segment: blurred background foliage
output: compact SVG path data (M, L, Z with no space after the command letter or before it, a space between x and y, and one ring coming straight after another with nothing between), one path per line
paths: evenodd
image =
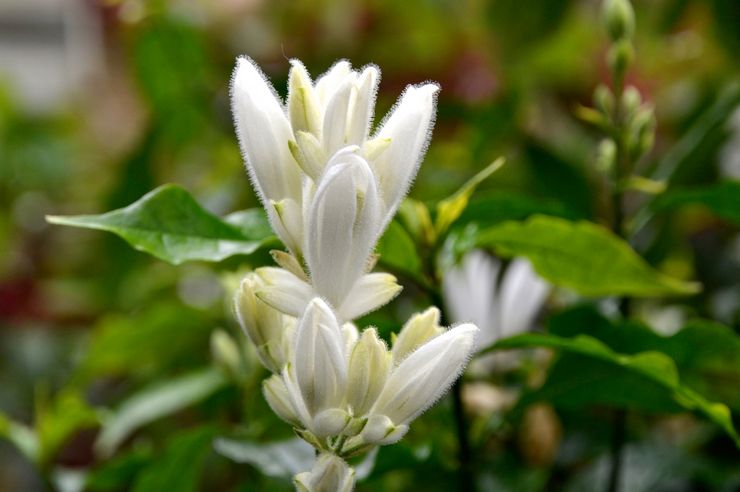
M383 69L377 115L380 120L405 85L433 79L442 86L434 138L410 196L427 203L442 199L500 155L509 163L481 185L457 225L481 227L538 213L607 223L610 204L595 163L599 132L573 117L577 105L590 105L594 86L608 80L607 39L599 21L599 1L583 0L525 2L510 0L199 0L5 0L0 8L0 411L0 432L16 445L0 441L0 490L290 490L289 472L306 457L277 441L291 438L290 429L271 414L259 391L261 370L234 322L228 302L242 272L270 260L265 252L212 264L193 262L175 267L136 251L110 234L49 226L45 214L99 213L127 205L162 183L177 183L191 192L206 209L218 216L258 205L241 162L228 105L230 75L236 55L245 54L258 61L280 92L286 89L289 58L300 58L315 76L343 57L358 67L371 62ZM655 149L641 165L657 177L671 177L661 213L633 241L651 264L674 276L698 280L705 286L700 294L683 300L641 301L635 308L641 321L614 328L595 302L560 290L551 299L540 323L553 334L588 333L622 354L654 349L671 357L687 386L740 412L740 246L737 195L715 202L695 198L704 188L740 177L740 3L732 0L637 0L636 62L626 77L656 109L658 124ZM716 427L666 404L654 388L608 373L600 395L567 393L575 376L613 369L577 354L565 354L552 365L537 351L514 369L495 373L492 380L470 382L468 404L481 490L591 490L606 480L612 403L652 411L629 413L623 491L739 490L740 452ZM452 490L455 482L455 441L450 402L444 401L421 419L401 444L382 449L359 490ZM403 297L369 318L386 336L428 301L409 283ZM697 318L713 335L677 329ZM240 353L226 362L217 338ZM217 365L239 369L229 376L213 368L214 353ZM636 210L645 200L636 193L627 203Z

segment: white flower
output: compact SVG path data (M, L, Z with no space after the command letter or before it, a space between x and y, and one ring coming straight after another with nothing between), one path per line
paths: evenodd
M327 453L321 453L311 471L298 474L294 478L294 483L298 492L350 492L354 489L355 475L354 471L345 461L333 454Z
M443 288L444 298L452 320L456 322L472 322L481 328L481 332L477 342L476 351L485 348L500 339L527 331L531 326L549 294L551 287L547 282L537 275L527 260L519 258L512 260L504 272L499 285L497 283L501 266L500 262L481 250L473 250L465 255L460 265L446 273L443 280Z
M384 386L370 412L371 416L382 416L388 418L376 417L377 424L366 428L362 434L369 440L373 437L368 434L384 427L388 429L405 426L431 406L445 393L461 373L470 357L478 328L471 324L459 325L440 335L433 338L408 355L401 363L392 369Z

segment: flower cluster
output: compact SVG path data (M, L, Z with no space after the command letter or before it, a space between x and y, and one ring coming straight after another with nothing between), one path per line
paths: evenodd
M296 476L298 490L351 490L354 482L352 471L342 459L380 445L396 442L407 432L409 423L434 403L460 375L473 349L476 327L468 323L446 330L439 326L439 312L435 307L416 315L403 326L390 349L373 327L360 332L352 320L389 302L401 290L392 274L373 273L375 244L394 215L418 170L434 120L437 85L408 86L394 109L371 137L370 132L380 71L372 65L356 72L347 61L340 61L314 83L300 61L292 61L287 102L283 104L256 65L248 58L240 58L232 80L232 106L241 147L252 182L267 212L272 227L288 250L272 252L278 267L261 267L246 276L235 298L235 309L241 325L256 347L261 361L273 374L263 384L264 395L274 412L295 428L297 433L321 452L314 469Z

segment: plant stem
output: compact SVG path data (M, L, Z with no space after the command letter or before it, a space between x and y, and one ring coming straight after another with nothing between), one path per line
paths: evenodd
M616 492L619 490L621 470L623 459L623 449L626 438L626 430L627 411L624 409L615 410L612 431L611 456L611 465L608 483L607 492Z
M628 241L624 223L625 219L624 200L622 184L625 173L630 173L629 153L626 148L624 115L622 109L622 99L624 88L623 74L615 74L613 79L615 102L615 108L613 124L615 132L616 153L614 167L612 189L613 216L612 229L615 234ZM617 492L620 487L620 482L623 459L623 449L625 444L627 431L627 409L616 409L613 416L611 446L611 464L607 486L607 492ZM629 317L631 301L630 297L622 297L618 299L620 313L623 319Z
M454 418L458 442L458 456L459 462L458 477L458 490L462 492L469 492L474 490L474 473L472 463L472 451L462 397L463 376L462 375L455 382L452 388ZM442 296L438 287L429 287L427 292L432 302L440 311L440 324L446 326L448 321ZM428 273L431 278L435 280L434 285L437 286L441 284L441 279L436 275L432 260L428 268Z

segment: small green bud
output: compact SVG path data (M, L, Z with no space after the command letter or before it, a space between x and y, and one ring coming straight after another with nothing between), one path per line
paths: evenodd
M632 119L642 102L641 96L638 90L633 86L629 86L625 88L622 97L622 107L621 109L626 120Z
M622 79L634 57L634 50L630 40L623 39L612 45L608 52L607 59L610 69L618 78Z
M603 12L604 20L607 30L612 41L617 41L631 38L634 32L635 22L635 14L632 6L628 0L605 0L603 7Z
M613 114L614 108L614 97L612 91L606 86L600 83L594 91L594 106L605 115L610 116Z
M595 165L597 170L605 173L609 173L613 170L616 163L616 151L617 151L615 142L611 139L604 139L599 143Z
M212 333L210 341L212 355L217 365L222 368L225 372L233 377L238 377L241 371L241 361L240 350L236 342L229 334L222 330L217 330Z
M654 142L656 122L654 112L652 108L648 106L643 106L637 112L632 123L631 132L631 143L630 150L635 160L651 150Z

